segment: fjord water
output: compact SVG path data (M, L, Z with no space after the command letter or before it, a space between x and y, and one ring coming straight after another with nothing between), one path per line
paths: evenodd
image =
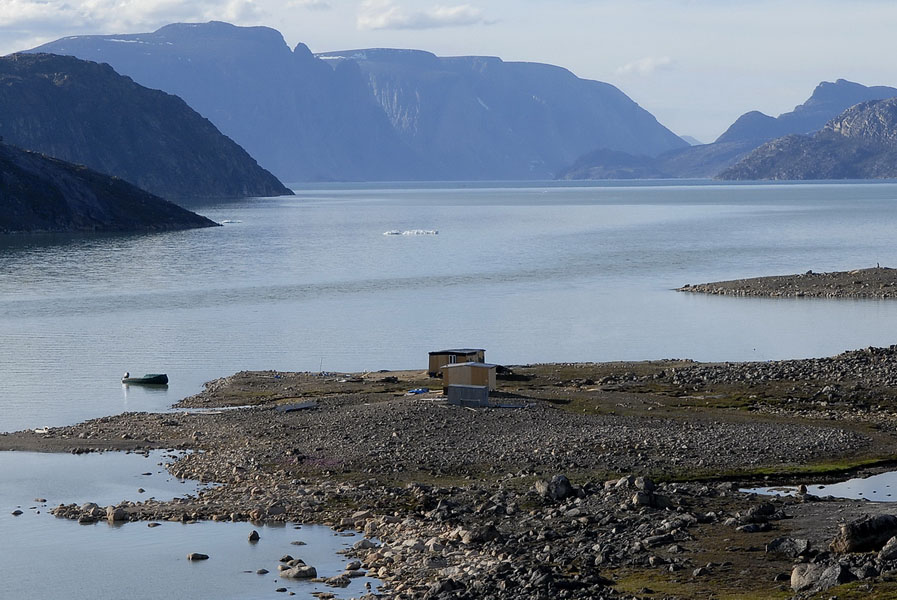
M897 302L713 297L677 293L671 289L689 283L751 276L897 265L897 183L742 185L644 183L599 185L324 187L297 190L297 196L190 207L216 221L233 221L220 228L142 235L98 236L18 236L2 240L0 248L0 431L65 424L122 411L164 410L181 397L200 391L202 382L244 369L352 371L425 368L427 350L458 346L485 347L488 361L510 364L550 361L594 361L683 357L701 360L757 360L830 355L846 349L894 343ZM168 372L171 382L167 388L123 387L118 381L123 372ZM384 231L438 230L438 235L385 236Z
M897 302L709 297L672 292L683 284L751 276L897 265L897 185L891 183L775 185L666 184L660 183L597 185L329 187L298 190L297 196L191 207L214 220L231 222L219 228L145 235L91 236L21 236L0 240L0 431L58 425L125 411L158 411L201 389L202 382L244 369L354 371L393 368L424 369L427 351L452 346L481 346L493 362L591 361L685 357L703 360L758 360L829 355L851 348L894 343ZM167 524L151 530L142 524L81 526L47 516L47 507L60 502L137 500L138 485L160 498L177 492L148 485L142 456L79 456L0 453L0 570L6 574L0 597L144 598L170 597L215 598L276 597L272 581L244 571L272 567L291 539L307 540L310 562L334 575L340 568L339 539L326 529L265 528L259 547L248 547L246 524ZM122 387L122 372L168 372L171 382L167 388ZM215 554L206 564L188 564L183 557L193 551ZM438 235L382 235L393 231L438 230ZM26 512L17 518L9 514L19 505Z

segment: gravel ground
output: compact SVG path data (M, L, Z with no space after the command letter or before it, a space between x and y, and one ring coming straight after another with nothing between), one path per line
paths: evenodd
M751 589L759 598L789 590L786 577L797 556L771 557L762 551L775 537L800 534L819 548L800 560L829 560L823 545L843 518L863 513L865 504L846 501L813 502L811 498L765 499L737 492L740 483L671 482L696 477L732 478L738 473L786 472L836 460L851 461L893 454L894 427L869 426L865 412L842 411L839 418L808 418L795 409L774 414L717 406L683 405L679 395L719 385L755 392L759 381L818 391L822 383L858 392L890 388L897 347L850 352L829 359L712 365L675 361L515 367L502 374L496 400L523 407L471 409L447 405L438 393L406 395L404 391L437 383L419 372L344 374L244 372L209 383L205 392L182 401L183 412L168 414L128 413L49 430L0 435L0 449L64 451L195 449L169 468L174 475L223 484L171 502L122 503L113 507L62 505L53 510L57 516L81 520L210 520L314 522L362 530L374 540L353 550L360 566L345 578L365 572L386 582L379 595L402 598L699 598L725 590ZM888 565L854 560L870 581ZM311 402L311 407L283 413L278 408Z
M897 298L897 269L882 267L877 267L844 272L816 273L809 271L803 274L761 277L683 286L677 291L721 295L775 297L853 298L886 299Z

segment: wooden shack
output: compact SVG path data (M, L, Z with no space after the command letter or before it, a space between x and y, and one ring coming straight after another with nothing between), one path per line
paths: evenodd
M429 352L428 376L437 377L441 376L443 366L451 364L474 362L484 362L485 358L485 349L476 349L464 348L462 349L453 349Z
M479 362L469 362L465 363L447 364L442 367L443 377L443 390L447 395L448 385L486 386L489 391L496 390L496 379L497 365Z

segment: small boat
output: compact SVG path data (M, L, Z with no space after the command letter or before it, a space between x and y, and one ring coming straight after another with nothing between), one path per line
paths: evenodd
M167 374L146 374L141 377L131 377L129 372L125 374L120 381L124 384L162 385L167 385L169 380Z

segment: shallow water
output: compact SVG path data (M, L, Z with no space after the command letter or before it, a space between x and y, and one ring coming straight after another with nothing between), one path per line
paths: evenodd
M152 529L142 522L113 525L103 522L87 525L51 516L48 511L57 504L95 502L102 506L126 500L154 498L164 500L196 493L198 483L173 479L159 463L167 461L163 452L153 452L148 458L138 454L110 453L82 455L0 452L0 468L3 484L0 488L0 573L4 573L0 598L21 599L61 598L90 600L184 598L209 600L283 597L273 590L283 586L300 598L311 598L314 591L335 591L320 584L281 580L276 576L279 558L287 553L316 567L320 576L330 577L342 572L348 559L335 553L354 543L358 538L337 536L330 528L317 526L259 526L248 523L225 523L207 522L188 524L165 522ZM366 581L376 586L375 579L359 578L337 595L342 598L362 595ZM208 561L193 563L186 560L187 553L200 552L211 556ZM248 543L248 534L254 529L260 531L259 543ZM254 573L262 567L271 572L265 576ZM12 516L15 509L24 511L20 516ZM292 545L297 540L308 545Z
M832 496L836 498L842 498L883 502L897 502L897 470L863 478L853 478L831 484L807 484L807 493L818 496ZM793 495L797 493L797 486L777 486L746 489L745 491L766 495Z
M761 360L831 355L847 349L894 343L897 302L707 297L671 291L684 284L752 276L897 265L897 184L726 185L651 182L590 185L326 186L300 189L297 196L193 207L225 227L147 235L79 236L19 236L0 239L0 431L60 425L125 411L164 411L182 397L199 392L204 381L245 369L353 371L426 368L427 351L447 347L485 347L487 361L508 364L556 361L634 360L681 357L702 360ZM12 598L276 598L274 575L254 575L262 567L274 572L281 554L305 555L289 544L297 535L323 575L337 574L344 562L332 552L346 541L321 528L264 528L259 545L247 544L248 524L87 525L52 519L33 498L47 498L48 503L139 499L138 486L161 498L191 485L167 480L148 459L109 454L85 457L0 455L1 596ZM167 372L172 383L165 389L120 385L124 373ZM211 560L193 565L184 559L188 551L210 554ZM439 231L430 235L382 235L388 231ZM306 583L289 585L301 597L311 590ZM26 511L18 518L9 514L18 505Z

